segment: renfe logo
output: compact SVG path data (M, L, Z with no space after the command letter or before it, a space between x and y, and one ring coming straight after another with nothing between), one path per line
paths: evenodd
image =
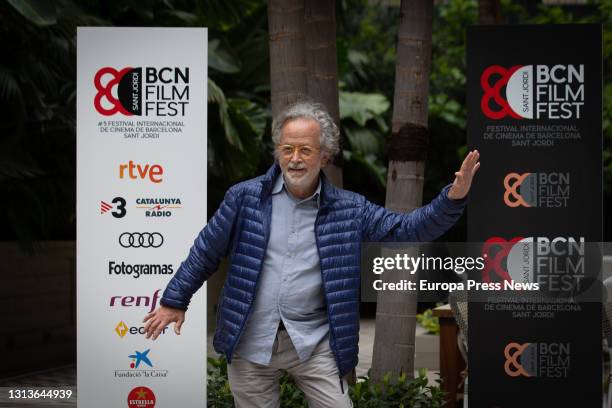
M136 68L128 67L118 70L111 67L104 67L97 71L93 81L97 92L94 98L94 107L99 114L109 116L120 113L126 116L138 115L172 116L184 116L186 108L189 102L189 68L167 67L158 68L152 67L142 67Z
M161 289L157 289L152 296L111 296L109 307L121 306L126 307L149 307L148 312L152 312L156 308L160 295Z
M491 119L502 119L508 116L517 119L580 119L585 97L584 82L585 78L584 65L564 65L558 64L553 66L543 65L517 65L507 69L498 65L490 66L484 70L481 76L481 86L484 92L481 101L481 109L484 115ZM502 90L505 85L505 99L502 95ZM495 84L491 84L491 78L496 78Z
M152 165L146 164L145 165L135 164L131 159L128 164L119 164L119 178L122 179L126 178L126 174L131 179L144 179L148 178L151 182L156 183L160 183L163 181L162 176L164 171L162 166L157 164Z

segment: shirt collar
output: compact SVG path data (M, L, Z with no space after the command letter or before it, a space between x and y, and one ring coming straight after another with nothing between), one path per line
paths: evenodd
M271 192L272 195L280 193L284 189L289 194L290 194L285 184L284 178L282 172L277 176L275 183ZM301 200L298 200L298 203L304 202L310 200L315 200L318 208L320 206L321 178L319 177L318 183L317 187L315 191L311 196Z

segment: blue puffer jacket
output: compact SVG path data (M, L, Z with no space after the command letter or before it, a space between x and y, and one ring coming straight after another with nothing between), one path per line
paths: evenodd
M406 214L394 213L368 201L361 195L337 188L322 177L320 206L315 225L315 232L330 329L330 344L341 376L347 375L356 365L358 357L360 283L360 245L362 241L431 241L438 237L454 224L462 213L466 200L456 201L447 198L448 185L430 204ZM231 362L233 352L245 327L253 303L269 237L272 203L270 192L281 168L275 163L265 175L232 186L227 192L219 209L197 237L187 259L181 265L165 290L161 301L162 305L186 310L192 296L217 268L221 260L229 253L231 264L220 300L217 326L214 338L214 348Z

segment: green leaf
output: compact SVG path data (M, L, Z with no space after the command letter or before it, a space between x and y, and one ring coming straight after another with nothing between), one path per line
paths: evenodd
M55 4L53 1L43 0L7 0L20 14L32 23L41 26L49 26L57 23L57 14Z
M222 73L233 74L240 72L240 62L227 51L221 47L219 39L211 39L208 44L208 63L209 67Z
M340 119L352 118L359 126L365 126L367 121L385 113L389 108L390 104L386 97L382 94L372 93L349 92L341 91L339 94Z
M378 155L380 152L380 143L376 133L368 128L352 128L348 126L344 127L345 133L350 144L351 150L365 154L363 155L370 154Z
M208 78L208 101L215 103L218 105L219 118L224 130L226 140L240 151L243 151L243 145L228 112L228 103L222 90L212 79Z
M241 118L253 134L258 138L262 137L266 128L268 117L268 115L262 107L256 103L244 98L231 98L227 100L231 111Z

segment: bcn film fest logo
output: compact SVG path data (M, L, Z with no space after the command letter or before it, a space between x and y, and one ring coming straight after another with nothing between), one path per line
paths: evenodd
M507 375L511 377L518 377L563 378L567 378L571 367L570 352L570 343L555 342L551 343L523 343L509 342L504 349L504 370Z
M575 65L564 65L558 64L553 66L545 65L516 65L507 69L499 65L493 65L486 68L481 75L480 82L484 93L481 99L481 109L484 115L490 119L497 120L509 117L516 119L580 119L583 112L585 96L584 84L585 74L583 64Z
M549 294L560 296L575 294L588 289L586 261L586 242L584 237L559 237L554 238L544 237L515 237L509 240L499 237L491 237L482 245L482 251L485 263L482 273L483 282L492 282L497 280L521 282L525 283L533 282L538 284L538 288Z
M97 92L94 98L94 106L97 112L105 116L111 116L118 113L128 116L149 116L149 115L174 117L179 116L185 116L186 108L189 103L189 68L167 67L160 68L150 67L140 67L136 68L128 67L118 70L111 67L104 67L97 71L94 78L94 85Z
M509 207L514 208L521 207L534 208L538 207L543 208L567 208L570 195L570 172L534 173L527 173L520 174L512 171L505 176L503 183L505 189L504 196L504 203Z

